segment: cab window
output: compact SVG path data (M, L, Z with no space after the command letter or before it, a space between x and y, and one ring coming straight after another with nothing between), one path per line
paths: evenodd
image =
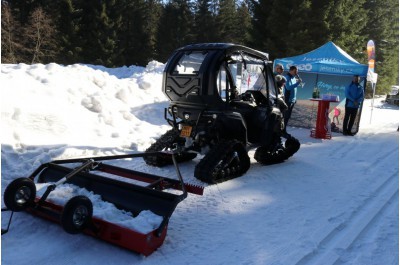
M227 74L228 74L224 66L221 66L217 76L217 89L220 96L223 101L226 101L228 96L227 90L228 92L229 90L229 83Z
M183 54L183 55L178 62L175 67L173 73L179 75L191 75L198 74L198 73L203 62L208 53L205 52L190 52Z

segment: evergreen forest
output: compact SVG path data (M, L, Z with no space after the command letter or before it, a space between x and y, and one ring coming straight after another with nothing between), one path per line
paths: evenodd
M377 93L387 93L392 85L399 84L399 0L218 0L19 0L1 0L1 63L47 63L70 64L79 63L103 65L109 67L116 67L134 65L145 66L151 59L164 63L175 49L190 43L211 42L230 42L245 45L269 53L271 60L298 55L315 49L329 41L333 42L362 64L367 64L367 41L374 40L376 47L375 72L379 75L377 86Z

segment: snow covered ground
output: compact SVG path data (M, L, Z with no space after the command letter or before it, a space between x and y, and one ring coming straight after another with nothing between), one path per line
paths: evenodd
M252 164L245 176L216 185L205 185L204 196L192 195L179 204L170 221L167 237L163 245L148 258L84 235L67 235L60 226L24 213L16 213L9 233L1 237L1 264L41 264L45 265L64 264L264 264L282 265L293 264L336 264L383 265L398 264L399 252L398 184L399 170L399 116L397 108L375 100L370 124L371 102L365 101L359 134L353 137L334 134L330 141L311 138L307 129L289 128L290 133L299 139L302 145L298 153L284 163L270 166L260 166L252 157ZM57 159L130 153L144 150L169 128L163 118L163 109L169 104L161 91L162 72L164 65L153 61L146 67L125 67L113 69L90 65L24 65L1 65L1 192L15 178L27 176L41 164ZM140 159L119 162L125 167L174 178L175 171L170 167L160 169L148 166ZM198 157L192 161L181 165L181 171L185 182L202 184L192 176ZM2 228L7 224L9 213L2 212ZM254 156L254 149L248 155Z

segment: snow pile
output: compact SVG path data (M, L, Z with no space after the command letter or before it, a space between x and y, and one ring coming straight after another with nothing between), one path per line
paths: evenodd
M162 221L162 217L155 214L149 210L140 212L135 218L130 212L117 209L114 204L102 200L101 196L93 193L84 188L81 188L75 185L67 183L57 186L57 188L50 193L46 200L55 204L63 206L72 198L79 195L87 196L93 204L93 216L105 221L145 234L150 232L159 227ZM37 196L42 197L48 185L53 183L46 183L44 184L36 184L37 190Z
M68 66L63 66L55 64L44 65L40 64L32 65L21 64L15 65L2 65L2 79L3 95L1 100L2 108L2 126L13 130L4 131L2 135L2 142L10 145L14 148L19 148L21 144L28 145L42 145L65 144L72 146L83 146L110 147L121 146L128 149L141 150L148 146L148 142L143 142L140 136L145 133L154 138L160 135L154 133L161 124L154 124L144 121L147 114L139 111L143 107L156 104L158 109L165 107L166 99L161 90L162 70L164 65L152 61L146 68L133 67L116 69L108 69L104 67L77 64ZM138 118L136 112L143 116Z

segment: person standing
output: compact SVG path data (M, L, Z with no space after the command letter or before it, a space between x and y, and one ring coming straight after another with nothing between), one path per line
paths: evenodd
M279 74L275 76L275 78L277 85L279 93L279 97L280 95L283 100L284 98L284 88L286 83L286 79L283 75L279 75Z
M302 81L300 77L298 75L298 68L295 66L291 66L287 75L286 76L286 84L284 87L284 93L285 101L288 107L288 108L284 115L284 130L286 133L286 128L292 113L292 111L296 102L297 91L297 87L299 86Z
M278 89L277 102L280 109L283 114L288 108L285 102L284 93L284 88L286 83L286 79L284 76L280 75L276 75L275 78L277 85Z
M343 124L343 135L348 135L353 136L352 129L358 110L362 101L364 97L364 93L363 89L359 83L361 78L357 75L355 75L350 85L346 87L345 92L346 101L345 106L345 114Z
M283 75L284 69L282 64L278 63L279 64L276 64L275 68L274 75Z

